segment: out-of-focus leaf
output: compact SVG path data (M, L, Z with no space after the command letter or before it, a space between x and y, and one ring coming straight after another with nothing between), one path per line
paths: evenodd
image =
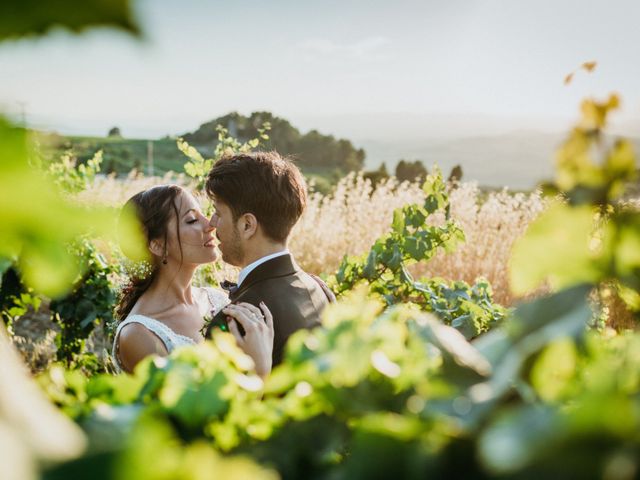
M5 441L7 431L11 431L12 445L24 447L15 449L25 454L23 458L10 459L5 457L6 452L0 453L5 468L11 475L13 461L26 461L30 463L35 460L46 461L58 461L73 458L81 454L86 446L86 440L81 430L52 405L43 395L41 391L33 381L4 331L4 326L0 324L0 384L0 438ZM19 470L21 465L15 464Z
M612 179L621 179L625 181L631 181L637 176L635 156L633 145L627 140L618 140L608 153L603 166L606 174Z
M2 286L2 277L7 270L11 267L12 263L11 259L5 258L1 258L0 256L0 286Z
M445 367L449 366L450 374L449 379L454 381L453 375L457 372L466 377L468 373L473 373L478 379L489 376L492 370L491 365L476 348L469 343L459 331L452 327L443 324L430 316L426 314L422 314L416 318L417 333L440 350L443 356Z
M558 429L559 425L555 425L558 421L557 414L554 410L540 406L536 408L526 408L504 412L481 436L479 440L479 453L482 460L493 473L506 473L515 471L526 466L538 454L540 449L548 447L549 443L548 433Z
M375 414L364 417L355 427L352 449L344 462L344 478L388 478L419 479L428 478L425 474L429 460L426 450L417 440L418 436L429 426L417 419L390 413L385 414Z
M117 227L117 211L105 208L84 208L67 200L44 175L30 167L27 156L29 140L26 130L13 126L0 117L0 258L18 258L18 265L25 283L39 292L55 297L65 293L81 272L81 266L69 249L69 243L84 235L94 235L117 241L116 234L120 231L122 240L143 259L147 254L141 231L136 220L125 213Z
M580 285L553 295L532 301L518 307L509 320L501 329L496 329L474 341L474 346L492 362L493 374L485 383L475 385L470 392L471 397L475 402L482 403L491 401L503 395L522 377L524 365L555 339L562 338L582 339L586 331L587 324L593 314L587 301L587 296L592 287L588 285Z
M241 457L231 457L223 458L211 445L201 441L184 446L175 435L169 424L154 418L150 414L141 417L126 440L124 451L114 464L113 478L118 479L136 478L142 480L149 480L167 478L190 478L198 480L221 478L236 480L247 478L262 480L274 480L278 478L275 472L259 466L250 459Z
M403 232L405 224L402 209L396 209L393 214L393 217L392 228L395 233L400 234Z
M531 383L538 393L540 397L547 401L553 401L559 398L562 393L565 393L569 382L576 373L576 367L577 355L575 346L572 340L566 338L555 341L547 346L538 358L531 372Z
M222 413L229 405L229 399L221 398L221 393L228 380L222 373L216 375L206 380L200 378L199 372L195 369L177 364L174 368L170 369L159 397L163 406L168 409L183 423L192 428L200 427L216 415Z
M621 281L637 290L640 290L640 215L635 212L625 212L616 218L616 241L614 253L614 263L615 273Z
M520 295L530 292L547 280L554 289L585 282L597 282L603 274L603 253L592 248L592 239L595 219L593 210L589 206L572 207L557 202L530 225L524 236L515 243L509 265L510 286L513 292Z
M593 286L589 284L583 284L562 291L518 306L514 312L511 321L504 325L511 338L519 341L526 338L531 338L542 346L555 338L563 336L573 336L583 333L592 314L591 310L587 301L587 297ZM548 331L542 330L548 327Z
M115 27L135 35L141 34L138 25L134 18L130 0L86 0L80 3L69 0L6 0L0 3L0 40L45 34L54 27L63 27L77 33L92 27Z
M471 314L466 314L455 318L451 323L451 326L455 328L462 333L467 340L469 340L475 337L480 333L476 327Z
M567 74L564 79L564 84L567 85L571 83L573 79L574 74L573 72L568 74Z
M610 111L618 108L620 104L620 100L617 94L611 94L607 100L603 102L599 102L592 99L585 99L581 105L581 109L583 117L584 126L588 128L596 128L600 129L605 127L607 116Z

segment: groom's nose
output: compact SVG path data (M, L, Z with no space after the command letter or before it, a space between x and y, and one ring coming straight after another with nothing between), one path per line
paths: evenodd
M210 229L215 229L217 225L217 215L213 214L209 221L209 226L212 228Z

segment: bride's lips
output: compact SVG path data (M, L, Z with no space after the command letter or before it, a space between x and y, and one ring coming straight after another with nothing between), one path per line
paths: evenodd
M214 247L215 245L215 238L213 237L211 237L204 243L204 247Z

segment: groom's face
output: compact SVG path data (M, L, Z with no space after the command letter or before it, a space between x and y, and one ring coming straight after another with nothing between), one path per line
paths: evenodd
M223 202L217 199L213 201L214 212L210 221L210 225L215 229L214 233L219 242L218 247L222 255L222 260L234 266L243 266L244 258L244 250L239 230L233 217L231 209Z

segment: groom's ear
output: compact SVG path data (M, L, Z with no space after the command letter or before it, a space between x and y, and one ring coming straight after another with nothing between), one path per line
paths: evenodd
M256 232L258 227L258 223L257 219L254 214L250 213L244 213L238 220L238 228L240 232L244 239L251 238Z

